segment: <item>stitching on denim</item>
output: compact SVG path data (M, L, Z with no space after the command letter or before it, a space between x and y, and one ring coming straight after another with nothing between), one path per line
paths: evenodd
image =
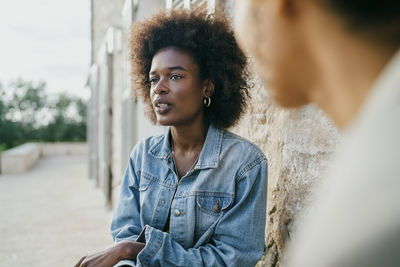
M240 171L235 180L237 180L236 183L238 183L245 177L244 175L249 171L260 163L264 161L265 162L267 162L268 161L264 158L266 157L260 157L258 158L249 164L241 171Z
M157 184L171 188L175 188L176 186L177 185L169 182L164 182L159 179L159 177L145 171L140 170L138 171L139 175L141 174L141 176L137 176L140 177L144 177L149 180L149 184L153 182L157 183Z
M177 193L175 196L175 198L182 198L192 196L211 196L224 197L228 197L229 194L229 197L234 197L235 194L234 193L222 192L218 192L200 191L188 191L190 192Z
M165 151L158 152L161 149L158 147L162 146L163 143L165 138L165 134L163 135L162 135L159 141L151 147L149 148L148 153L150 155L157 158L165 158L166 156L167 155L163 152ZM156 152L157 149L157 153Z

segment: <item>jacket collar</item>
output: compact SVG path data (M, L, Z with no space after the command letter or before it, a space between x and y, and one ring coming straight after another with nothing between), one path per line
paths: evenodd
M208 130L204 144L202 149L200 153L199 159L194 168L194 169L213 168L218 168L219 157L221 149L223 136L223 130L215 128L214 126L210 124ZM169 127L167 133L155 144L148 150L148 154L152 156L169 162L172 158L170 139L171 135L171 128Z

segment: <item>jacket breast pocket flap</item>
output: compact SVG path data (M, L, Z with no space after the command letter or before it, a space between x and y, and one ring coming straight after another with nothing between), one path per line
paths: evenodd
M141 175L139 186L139 191L146 191L151 183L156 179L155 177L150 174L146 173L147 172L142 172Z
M211 215L217 216L228 209L229 209L232 204L233 200L233 197L229 194L224 195L218 194L214 195L198 195L197 198L197 204L201 211L205 212Z

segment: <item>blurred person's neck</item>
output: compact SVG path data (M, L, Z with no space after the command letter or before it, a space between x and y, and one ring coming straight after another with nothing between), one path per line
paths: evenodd
M305 33L308 37L310 45L315 57L318 67L318 73L320 76L316 85L309 98L322 108L335 122L342 129L346 128L356 117L368 95L376 80L385 66L396 51L397 46L387 46L376 43L358 33L351 33L349 29L344 29L345 25L335 17L320 9L316 6L314 11L310 17L304 21Z

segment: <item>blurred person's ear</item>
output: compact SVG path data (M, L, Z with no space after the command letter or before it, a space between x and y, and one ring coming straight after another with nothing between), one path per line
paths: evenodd
M316 88L318 68L315 66L309 44L309 36L306 35L304 19L308 13L310 0L295 1L295 0L251 0L247 1L236 1L235 14L234 13L236 37L240 45L252 55L256 64L258 72L273 99L282 106L287 107L298 107L306 104L310 102L309 97L311 88Z

